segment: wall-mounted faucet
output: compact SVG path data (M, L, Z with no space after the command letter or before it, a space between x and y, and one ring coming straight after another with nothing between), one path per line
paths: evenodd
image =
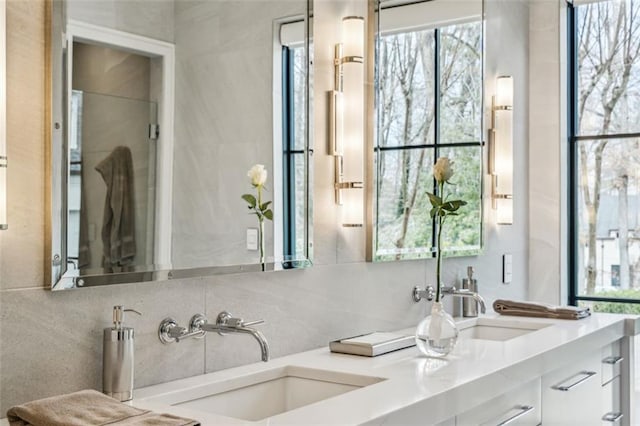
M486 312L485 301L478 293L465 289L458 289L452 286L450 287L442 287L441 290L443 296L448 295L465 298L472 298L477 301L483 314ZM435 290L431 285L423 289L417 286L413 290L413 300L418 303L421 299L425 299L428 301L432 301L435 297Z
M251 326L262 324L266 321L261 320L246 322L241 318L233 317L228 311L223 311L217 317L215 324L209 323L205 315L197 314L192 317L188 329L184 327L178 326L177 322L171 318L165 318L161 323L158 330L158 335L161 342L167 344L190 338L203 338L207 332L216 332L221 335L225 335L229 333L242 333L249 334L255 338L260 345L261 351L261 359L265 362L269 360L269 348L267 340L261 332Z

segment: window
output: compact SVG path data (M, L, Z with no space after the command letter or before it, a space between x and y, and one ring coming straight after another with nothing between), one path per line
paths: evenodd
M640 47L640 0L615 0L582 4L578 1L569 7L570 97L570 201L571 257L570 302L592 305L595 310L615 310L610 302L640 303ZM640 305L635 305L635 309L640 313Z
M437 157L446 156L456 161L455 192L451 197L464 199L470 203L461 212L461 216L445 228L443 236L448 245L444 248L450 256L477 253L481 246L482 113L482 22L475 20L436 28L382 31L378 41L378 138L376 146L376 189L377 193L375 237L375 260L389 260L433 257L436 245L435 224L429 216L430 206L426 191L434 192L436 187L431 171ZM381 28L389 27L388 20L384 22L386 9L381 10Z
M306 179L306 118L306 60L305 49L304 45L300 47L291 47L283 46L282 53L283 123L283 224L283 233L284 265L287 266L287 262L296 260L296 254L305 252L306 237L305 230L306 205L305 201L306 187L304 183Z
M276 251L282 255L282 267L286 269L304 267L310 264L311 251L310 240L311 227L308 221L311 207L308 188L310 179L308 163L312 151L309 147L310 128L308 119L311 115L309 97L311 93L309 74L311 70L309 58L313 57L313 45L306 35L311 22L300 15L299 19L289 17L279 24L277 42L274 46L274 78L279 80L274 82L281 95L276 101L275 119L279 121L274 127L281 143L277 150L274 161L274 184L276 188L274 199L277 214L274 218L276 233L282 235L282 240L275 241Z

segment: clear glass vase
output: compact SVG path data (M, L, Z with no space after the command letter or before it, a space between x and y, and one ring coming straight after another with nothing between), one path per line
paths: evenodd
M261 218L259 221L259 262L261 266L261 271L265 271L265 255L266 249L265 251L266 246L264 226L264 222Z
M428 316L419 323L416 329L415 338L417 347L423 354L433 357L443 357L450 353L454 348L456 344L458 336L458 330L454 320L445 310L441 302L433 302L431 311L431 315Z

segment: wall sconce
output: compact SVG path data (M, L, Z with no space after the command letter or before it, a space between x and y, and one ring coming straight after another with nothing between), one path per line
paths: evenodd
M348 16L343 19L343 43L335 44L334 59L334 90L330 91L329 106L329 155L334 156L335 166L334 186L336 204L343 205L343 189L363 189L363 182L354 180L346 181L344 161L345 155L357 148L358 144L362 145L363 139L363 110L362 98L364 79L363 59L364 53L364 17ZM352 223L343 226L357 226Z
M0 4L0 230L5 230L8 228L7 219L7 167L6 144L6 79L6 4L3 0Z
M491 128L489 135L489 172L491 176L491 192L492 208L496 211L498 224L513 224L513 78L509 76L499 76L496 82L496 94L492 98Z

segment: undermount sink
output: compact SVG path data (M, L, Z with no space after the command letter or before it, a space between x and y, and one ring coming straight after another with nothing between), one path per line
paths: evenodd
M550 326L550 324L532 322L515 319L489 318L478 318L478 319L461 322L458 326L459 332L459 339L472 339L498 341L506 341L541 329Z
M258 421L348 392L383 381L382 378L306 368L294 366L287 366L213 383L168 394L152 399L158 402L249 421Z

